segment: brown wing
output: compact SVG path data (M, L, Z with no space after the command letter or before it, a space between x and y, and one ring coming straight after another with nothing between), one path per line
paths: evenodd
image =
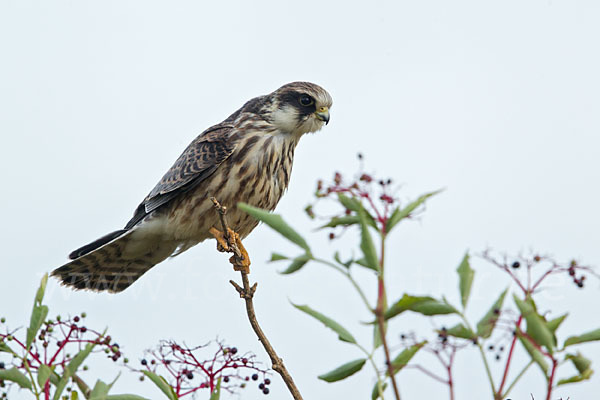
M133 227L147 215L180 194L189 190L211 175L218 167L233 152L238 140L231 140L231 133L234 128L229 125L218 125L202 133L188 146L160 181L137 208L132 219L127 223L125 230Z

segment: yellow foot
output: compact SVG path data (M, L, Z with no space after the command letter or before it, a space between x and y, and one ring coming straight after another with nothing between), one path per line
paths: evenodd
M233 252L231 245L236 243L232 239L238 234L229 228L228 229L228 233L227 237L220 231L213 227L209 231L217 241L217 250L220 252Z
M220 231L213 227L209 231L215 238L217 241L217 250L221 252L229 252L234 254L229 261L234 267L234 271L242 271L248 274L250 273L249 267L251 263L250 262L249 256L238 234L228 227L228 235L226 236ZM237 256L236 247L239 252L240 257Z

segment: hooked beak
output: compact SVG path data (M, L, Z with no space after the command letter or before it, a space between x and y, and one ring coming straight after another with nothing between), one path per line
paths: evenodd
M325 122L326 126L327 125L330 119L330 115L329 112L328 107L321 107L315 114L318 119Z

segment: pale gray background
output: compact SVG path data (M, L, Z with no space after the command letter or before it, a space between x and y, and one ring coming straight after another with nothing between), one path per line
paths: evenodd
M316 180L337 171L354 172L357 152L365 153L368 169L403 182L402 199L445 186L448 190L432 200L422 219L399 228L390 240L390 293L444 294L457 303L455 268L466 248L477 252L488 246L513 253L534 248L565 261L573 257L597 266L600 262L598 241L600 94L600 3L591 1L373 1L369 2L277 1L0 1L0 166L2 172L0 314L8 317L13 327L26 323L37 281L43 273L65 262L69 251L125 224L136 206L198 132L228 116L251 97L272 91L288 81L307 80L322 84L334 97L331 123L322 132L304 138L298 147L290 190L276 209L302 232L309 233L315 227L300 211L310 199ZM55 315L88 311L90 326L107 327L131 359L163 337L199 344L216 336L267 359L248 326L242 304L227 281L237 277L213 243L206 243L153 269L129 290L119 295L76 293L50 282L46 301ZM298 250L266 227L259 227L245 243L253 257L252 279L260 282L256 300L259 318L289 367L306 399L369 399L373 381L368 369L340 384L326 384L315 376L361 355L312 319L292 309L287 300L310 304L342 322L366 344L372 334L356 321L369 318L339 275L312 264L295 276L277 275L282 266L265 263L272 250L296 255ZM571 308L562 336L598 328L598 282L591 280L584 292L555 279L543 298L554 316ZM458 399L490 398L480 360L466 352L457 362L456 382ZM505 283L491 267L475 259L476 281L469 312L473 321L479 318ZM414 371L405 371L399 377L403 399L447 399L446 388ZM534 367L510 397L514 399L544 398L543 377ZM597 373L590 382L557 390L555 398L591 399L600 391L600 378ZM124 373L117 388L157 398L162 396L149 382L141 384ZM405 316L392 323L392 332L432 328L421 318ZM316 253L326 256L334 251L322 234L310 237ZM271 398L288 398L278 377L273 377ZM600 347L595 344L583 348L600 368ZM240 396L246 400L264 396L251 387ZM115 373L101 364L96 371L109 381ZM372 287L374 281L366 273L359 278ZM569 365L560 377L575 372Z

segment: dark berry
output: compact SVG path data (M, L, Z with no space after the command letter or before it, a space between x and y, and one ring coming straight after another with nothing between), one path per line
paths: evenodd
M76 321L76 323L80 321L80 318L77 316L76 315L73 319L75 323Z
M535 262L539 262L541 261L541 257L539 255L535 255L537 256L534 256L534 260Z
M264 385L269 385L271 382L269 378L266 378L264 382L266 384Z
M194 377L192 372L188 372L186 375L187 378L191 380Z
M497 361L501 359L501 357L499 354L495 356L495 358Z
M223 380L225 383L229 382L230 378L226 376L226 377L223 378Z
M264 383L260 383L262 384L258 384L260 385L258 386L260 390L263 390L265 387Z
M262 390L265 395L269 394L270 391L268 387L267 389L266 387Z
M245 379L245 381L249 381L250 378L247 376L243 379Z
M119 356L118 354L114 354L112 357L113 362L114 361L117 361L119 357Z
M258 379L258 374L254 374L251 376L252 380L257 381Z
M243 358L242 361L242 362L245 366L248 362L248 359L247 358Z
M0 369L5 369L5 363L4 362L0 362Z
M146 364L147 366L147 360L146 359L142 359L141 362L141 364L145 366Z
M520 263L518 261L514 261L516 262L513 262L512 267L514 269L518 269L520 267Z
M488 351L489 349L490 351L494 349L494 346L493 345L489 345L488 347Z
M331 240L335 239L335 235L333 232L329 234L329 239Z
M236 354L238 351L239 350L235 347L233 347L232 349L231 347L231 352L232 354Z

